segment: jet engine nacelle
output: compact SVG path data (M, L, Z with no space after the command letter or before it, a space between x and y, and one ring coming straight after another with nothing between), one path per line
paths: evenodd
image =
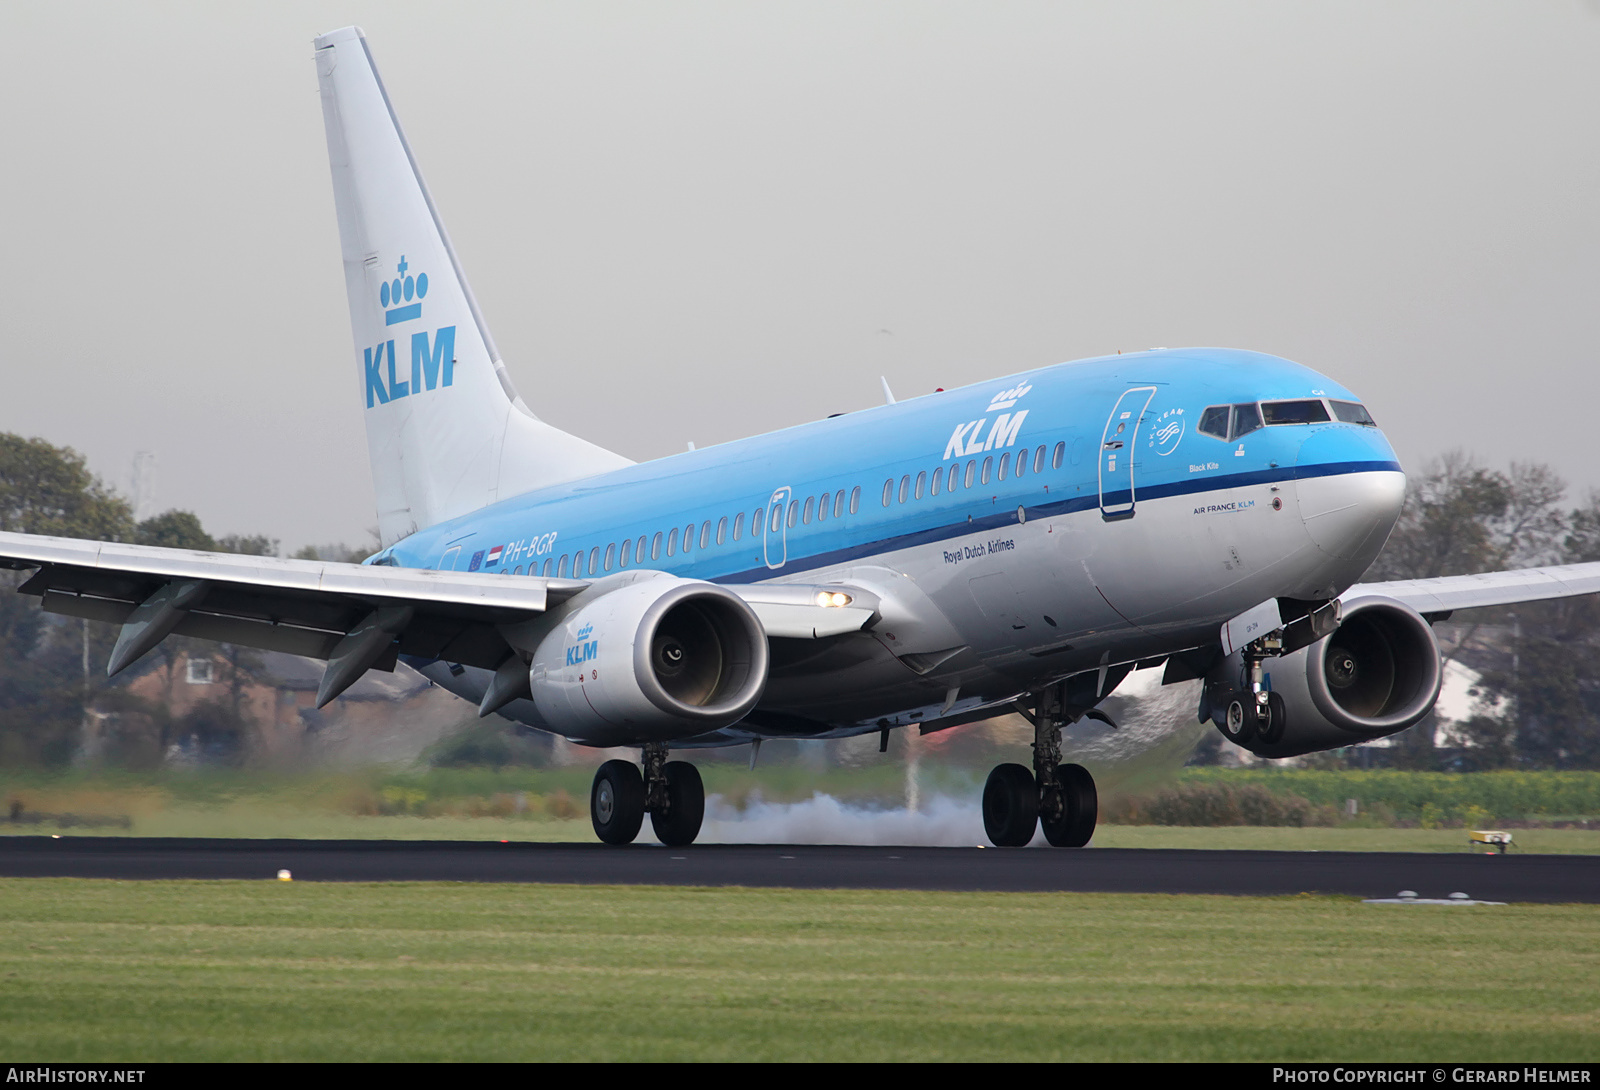
M620 587L571 612L539 642L528 667L532 699L549 729L575 740L600 745L637 744L715 730L738 721L756 706L768 678L768 647L765 631L752 609L735 593L714 584L662 575Z
M1247 740L1244 747L1261 757L1280 758L1356 744L1398 732L1421 720L1436 704L1442 679L1440 652L1429 623L1413 609L1393 599L1370 595L1343 603L1343 622L1334 633L1286 656L1265 660L1264 667L1271 691L1281 696L1285 713L1282 734L1275 741ZM1230 693L1245 687L1246 678L1241 656L1237 652L1220 661L1206 677L1207 716L1222 726Z

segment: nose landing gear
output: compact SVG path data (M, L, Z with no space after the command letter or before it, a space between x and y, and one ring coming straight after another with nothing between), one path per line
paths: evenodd
M666 762L667 746L659 742L643 746L643 772L630 762L618 760L607 761L597 771L591 789L591 821L598 838L607 844L626 845L636 838L648 811L655 836L665 845L677 847L694 843L703 822L705 801L703 783L696 767L688 762Z

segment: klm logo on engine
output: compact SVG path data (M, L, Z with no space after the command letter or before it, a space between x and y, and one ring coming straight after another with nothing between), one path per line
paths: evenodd
M425 331L410 334L410 377L403 378L397 369L396 340L389 340L373 348L364 349L364 383L367 408L453 384L456 326L438 328L432 335ZM379 300L384 309L386 327L422 318L422 300L430 287L426 273L413 276L407 273L408 263L403 255L397 266L398 276L379 287Z
M1016 443L1021 426L1028 414L1028 409L1012 412L1000 412L994 416L987 415L1001 409L1012 409L1032 388L1031 384L1025 383L995 393L983 418L957 425L948 442L943 455L944 461L1007 447Z
M579 642L566 648L565 662L566 666L578 666L598 658L598 641L586 639L592 634L593 626L587 623L575 633L575 638Z

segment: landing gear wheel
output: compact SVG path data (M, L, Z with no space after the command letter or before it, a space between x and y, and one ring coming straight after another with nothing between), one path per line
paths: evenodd
M982 805L985 830L990 840L997 846L1024 846L1031 841L1038 821L1038 789L1032 772L1022 765L1004 764L992 769L985 786Z
M645 803L645 785L639 768L627 761L613 760L605 762L597 771L591 789L591 820L597 836L605 843L619 845L631 843L636 837L642 825Z
M702 779L695 766L687 762L674 761L666 763L663 770L666 778L667 805L665 809L651 812L651 824L657 838L665 845L673 847L687 846L695 841L703 821L705 801Z
M1285 703L1281 695L1275 692L1268 694L1267 713L1266 722L1258 722L1257 736L1260 743L1270 746L1278 744L1283 739L1287 724Z
M1223 722L1219 727L1225 738L1237 745L1246 746L1256 739L1258 727L1257 708L1253 692L1245 690L1235 690L1229 697Z
M1048 842L1054 847L1082 847L1088 844L1095 830L1098 810L1097 791L1091 774L1082 766L1074 764L1057 765L1056 776L1062 802L1059 813L1040 812L1039 824Z

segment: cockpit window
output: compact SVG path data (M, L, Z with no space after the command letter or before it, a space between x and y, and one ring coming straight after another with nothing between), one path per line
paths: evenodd
M1262 402L1261 407L1266 425L1271 426L1305 424L1330 421L1330 417L1324 403L1319 400L1299 400L1295 401Z
M1336 417L1339 421L1367 426L1376 427L1375 420L1361 403L1335 400L1330 402Z
M1230 406L1210 406L1203 411L1199 427L1200 432L1225 440L1229 438Z
M1261 417L1254 402L1235 405L1210 406L1203 411L1199 429L1203 433L1225 440L1236 439L1261 427Z

